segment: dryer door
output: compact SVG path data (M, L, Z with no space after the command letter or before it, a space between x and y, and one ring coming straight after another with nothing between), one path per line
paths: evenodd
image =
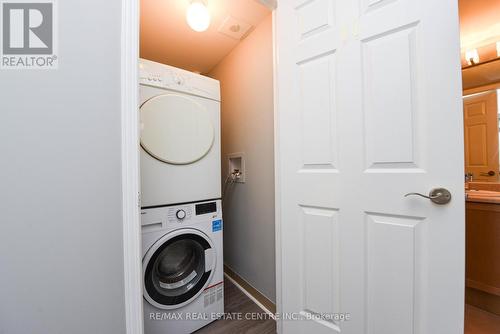
M215 136L215 130L206 108L188 96L171 93L155 96L145 101L140 108L141 122L141 145L145 151L153 157L163 162L178 165L190 164L203 158L210 150L213 145Z
M181 229L165 235L156 242L148 251L143 259L144 281L144 297L153 305L162 309L172 309L181 307L191 302L204 290L209 283L214 272L216 255L212 242L204 233L194 229Z

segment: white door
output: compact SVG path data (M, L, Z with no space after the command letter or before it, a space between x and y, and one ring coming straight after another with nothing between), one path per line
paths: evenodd
M415 334L458 334L463 332L464 273L464 173L458 13L457 0L280 0L276 12L279 178L281 278L279 282L281 321L279 325L282 333ZM438 205L425 198L404 195L413 191L425 194L437 187L447 188L452 194L451 203ZM339 321L332 313L348 313L349 321ZM297 315L306 320L296 321Z

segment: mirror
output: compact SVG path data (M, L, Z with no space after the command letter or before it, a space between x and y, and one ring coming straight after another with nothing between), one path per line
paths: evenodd
M495 182L499 182L500 162L499 140L500 136L499 129L499 123L500 115L499 111L500 103L500 89L492 89L491 88L483 90L477 88L475 92L468 94L465 90L463 100L464 123L465 165L465 170L467 181Z

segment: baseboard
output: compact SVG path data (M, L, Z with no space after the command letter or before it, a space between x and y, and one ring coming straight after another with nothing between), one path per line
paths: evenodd
M240 289L244 293L250 298L266 312L274 315L276 312L276 305L259 291L246 281L230 268L226 265L224 265L224 272L227 277L237 285Z

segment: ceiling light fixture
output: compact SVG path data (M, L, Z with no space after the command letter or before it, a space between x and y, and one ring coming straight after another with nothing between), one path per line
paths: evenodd
M186 15L186 19L189 26L194 30L198 32L202 32L208 29L210 22L210 14L207 7L206 2L202 0L192 0L187 10Z
M473 65L478 64L480 60L479 55L477 49L472 49L466 51L465 57L468 65Z

